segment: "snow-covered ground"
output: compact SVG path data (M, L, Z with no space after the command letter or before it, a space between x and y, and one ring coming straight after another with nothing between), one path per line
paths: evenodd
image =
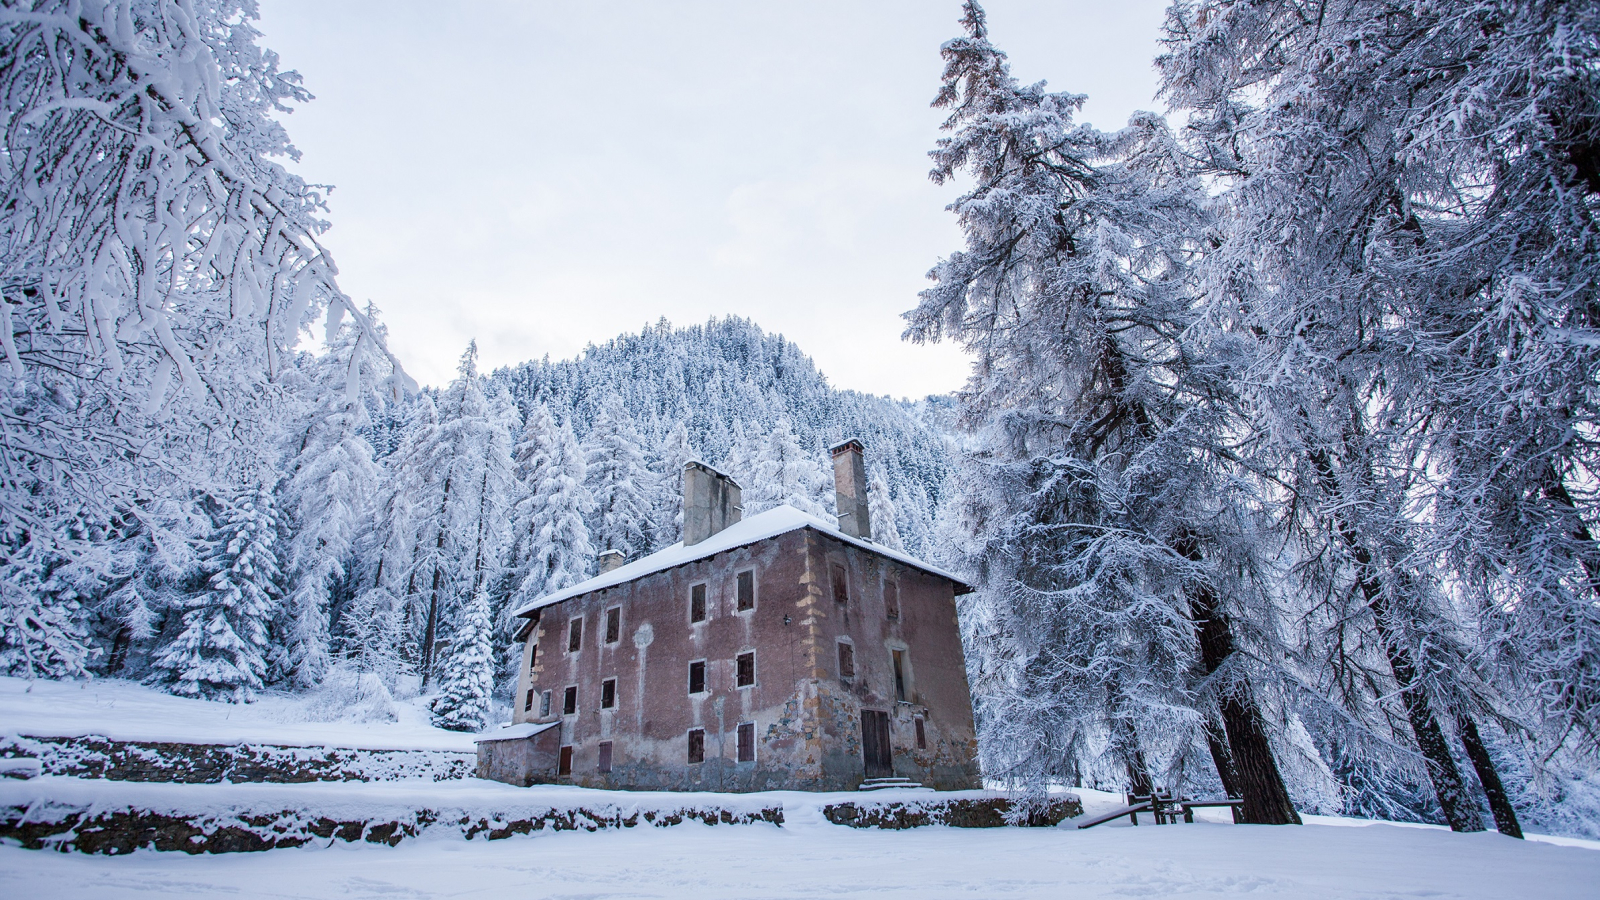
M320 814L360 817L425 808L508 814L535 807L711 804L737 808L783 805L785 824L647 827L592 832L543 832L496 841L463 840L459 828L431 828L397 846L319 841L303 848L203 856L143 850L118 858L0 847L0 898L297 897L774 898L830 896L888 898L1250 896L1297 898L1593 898L1600 889L1600 842L1553 838L1517 841L1492 833L1461 835L1437 828L1311 816L1303 828L1234 826L1224 810L1206 810L1196 824L1133 828L1124 821L1080 832L1069 823L1059 828L860 830L828 824L821 806L844 799L883 801L915 796L772 793L733 796L634 794L549 786L523 789L473 780L450 782L174 785L49 777L0 783L0 803L152 808L191 813L225 810L314 810ZM317 722L315 701L276 696L242 706L174 698L127 682L35 683L0 677L0 733L99 734L122 740L236 741L354 747L471 750L471 736L433 729L417 703L397 704L402 720L395 723ZM1114 795L1079 791L1090 814L1117 806Z
M132 682L107 679L63 682L0 677L0 735L70 736L99 735L118 740L212 743L254 742L287 745L311 745L374 749L413 749L474 751L473 735L433 728L424 709L417 703L395 702L396 722L316 721L337 713L322 706L320 698L268 693L252 704L234 704L176 697Z
M794 814L785 825L703 826L537 835L492 842L425 838L393 848L365 844L208 857L146 851L112 858L0 848L0 896L19 898L141 898L174 896L254 898L684 898L690 900L839 897L906 898L1096 898L1165 897L1378 898L1593 898L1600 883L1600 851L1514 840L1494 834L1459 835L1428 828L1303 826L1275 828L1210 824L1146 827L967 830L937 827L891 832L843 828Z

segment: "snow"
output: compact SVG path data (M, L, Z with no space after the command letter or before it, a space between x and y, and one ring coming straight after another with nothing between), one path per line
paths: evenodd
M396 703L398 723L311 722L318 714L315 697L265 694L252 704L236 704L171 696L136 683L111 679L55 681L0 677L0 735L65 736L100 735L114 740L225 743L249 742L282 745L311 745L371 749L400 749L474 751L474 735L433 728L424 709L411 703Z
M787 809L783 827L683 825L596 832L539 833L497 841L466 841L433 830L396 848L360 843L209 857L142 851L119 858L0 848L0 897L121 898L160 896L231 896L240 900L337 897L597 897L670 898L959 897L1077 898L1146 897L1377 898L1384 897L1497 898L1524 896L1535 886L1542 900L1592 897L1600 869L1596 849L1517 841L1492 833L1462 835L1435 828L1223 825L1206 822L1173 826L985 830L932 827L900 831L859 830L830 825L820 818L818 796L745 794L744 801L780 796ZM433 802L600 793L558 788L520 789L469 782L456 785L357 785L119 786L119 790L217 792L274 799L310 790L329 797L412 799L432 795ZM699 795L655 795L690 800Z
M776 507L743 520L688 548L680 542L608 572L537 599L518 608L513 615L521 616L583 594L621 584L644 576L709 557L728 550L803 528L811 528L842 542L847 543L965 586L960 578L944 570L882 545L847 535L822 519L786 505Z
M475 742L479 742L521 739L529 737L558 726L560 722L540 723L524 723L516 725L503 727L492 732L483 733L475 737Z

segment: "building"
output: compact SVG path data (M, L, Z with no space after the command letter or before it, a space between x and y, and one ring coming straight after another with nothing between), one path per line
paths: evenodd
M970 588L947 572L871 542L862 446L851 440L833 449L840 526L784 506L741 520L739 487L731 479L697 462L685 467L684 542L624 565L603 559L599 576L525 604L514 613L528 621L518 634L525 644L513 726L480 741L479 775L519 784L555 782L605 788L722 791L855 789L868 779L903 778L942 790L980 787L972 711L953 599Z

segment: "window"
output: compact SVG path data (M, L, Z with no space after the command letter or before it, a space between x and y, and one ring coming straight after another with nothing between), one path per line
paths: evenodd
M550 715L552 695L551 691L544 691L541 696L540 707L540 717L546 716Z
M569 746L560 747L558 767L558 775L570 775L572 770L573 747Z
M838 652L839 674L841 678L853 678L855 674L853 644L841 641L838 645Z
M892 651L896 699L902 702L907 700L904 651L896 649Z
M538 650L538 645L534 642L530 642L529 663L529 669L530 673L534 670L537 664Z
M581 646L583 626L582 618L570 620L569 628L568 652L578 652Z
M577 698L578 690L576 686L568 686L565 690L564 694L563 709L563 715L573 715L577 713Z
M739 725L737 729L737 762L753 762L755 758L755 723L745 723Z
M613 743L609 741L599 742L598 748L599 752L598 759L597 771L602 774L611 772L612 768L612 759Z
M706 596L707 584L701 583L690 586L690 619L691 623L703 622L706 618Z
M915 742L916 748L924 751L927 747L926 733L924 721L921 717L914 718Z
M747 687L755 684L755 660L753 651L737 655L736 662L736 687Z
M706 665L704 661L696 661L689 664L688 690L689 694L697 694L706 692Z
M848 603L849 599L847 575L845 567L841 564L836 563L831 566L831 578L834 601L843 604Z
M615 707L616 701L616 690L617 680L614 678L603 680L601 687L601 698L600 705L602 709L610 709Z
M704 762L704 729L693 729L688 732L688 762L692 764Z
M531 689L527 691L524 710L526 712L531 712L533 707L536 692Z
M899 594L897 581L886 581L884 585L884 601L887 618L896 619L900 618Z
M617 643L620 637L620 607L614 607L606 610L605 643L610 644Z
M753 610L755 604L755 587L753 571L743 571L736 574L736 610L741 611Z

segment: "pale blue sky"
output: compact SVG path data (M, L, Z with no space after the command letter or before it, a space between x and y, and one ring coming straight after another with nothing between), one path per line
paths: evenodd
M471 5L407 0L261 0L265 41L318 97L286 120L304 159L295 168L311 180L335 185L328 244L347 292L382 308L398 355L424 384L448 381L465 342L476 336L486 368L549 354L557 359L664 316L678 325L735 313L798 342L836 386L906 397L948 391L964 382L967 362L953 347L916 347L901 341L901 312L914 306L929 267L961 244L952 216L942 209L956 194L925 177L942 112L929 108L942 67L938 45L959 33L957 0L814 0L808 3L482 0ZM987 4L993 40L1010 55L1016 76L1091 95L1084 118L1103 128L1117 127L1136 109L1156 109L1153 68L1164 1L993 0Z

